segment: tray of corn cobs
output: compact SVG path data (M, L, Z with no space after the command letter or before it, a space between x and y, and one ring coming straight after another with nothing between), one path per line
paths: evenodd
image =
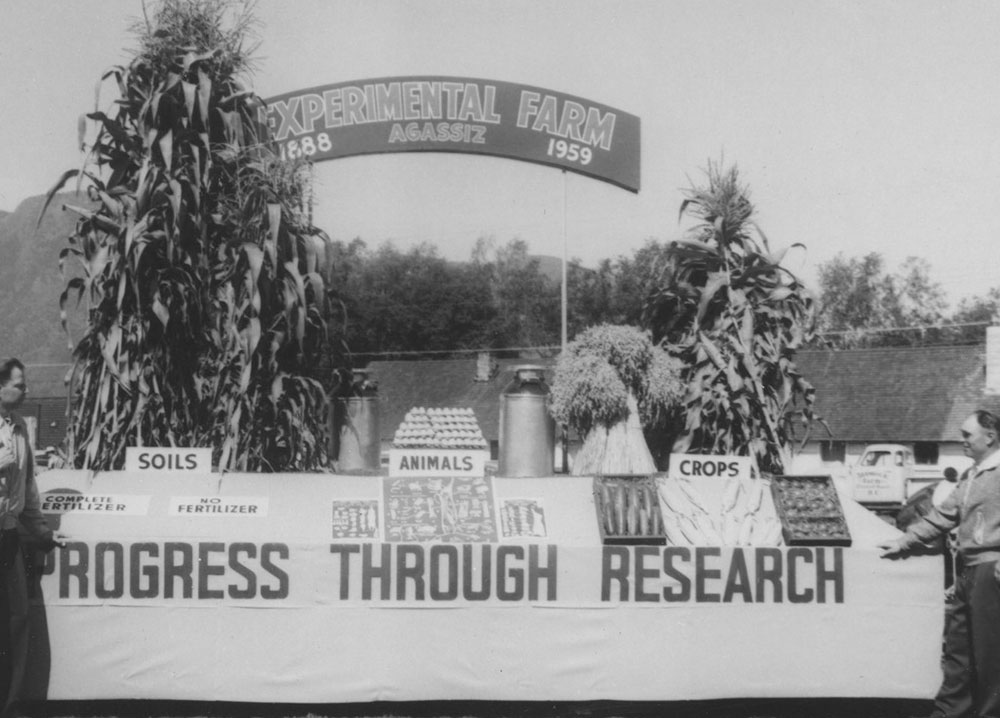
M601 537L604 544L653 545L665 545L666 539L654 478L646 475L602 475L594 477L593 484L594 497Z
M771 490L776 510L782 524L785 544L793 546L851 546L852 540L839 497L831 476L774 476L771 481Z

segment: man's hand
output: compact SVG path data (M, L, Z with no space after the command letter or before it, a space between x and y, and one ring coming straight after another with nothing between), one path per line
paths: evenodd
M906 549L904 538L900 537L900 538L878 544L877 548L881 549L880 557L885 558L889 558L897 556L905 551Z
M41 549L47 553L55 548L65 549L66 545L65 537L53 534L41 541Z

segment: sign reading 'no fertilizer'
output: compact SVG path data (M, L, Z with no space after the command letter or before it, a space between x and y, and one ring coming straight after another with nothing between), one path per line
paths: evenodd
M424 151L451 152L491 155L544 164L586 175L638 193L640 182L640 118L597 102L550 90L518 84L470 78L438 76L412 76L343 82L287 93L268 99L260 120L270 126L283 158L307 157L315 161L367 154Z

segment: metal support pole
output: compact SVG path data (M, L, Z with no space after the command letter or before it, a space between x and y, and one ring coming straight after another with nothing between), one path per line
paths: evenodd
M561 295L561 352L565 354L568 341L568 271L567 267L568 261L567 200L567 172L563 169L563 241ZM568 426L564 423L561 427L561 444L562 464L561 469L563 474L569 474L568 454L569 446Z

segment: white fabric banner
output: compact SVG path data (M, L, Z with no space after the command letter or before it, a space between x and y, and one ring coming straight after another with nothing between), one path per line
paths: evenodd
M851 547L602 546L591 481L585 478L497 479L481 491L443 484L459 500L446 512L430 510L421 484L394 507L379 477L229 475L209 480L179 477L167 482L125 472L90 477L54 472L40 477L41 490L67 496L151 496L147 516L74 511L76 498L49 520L69 537L67 548L50 553L32 584L32 652L27 697L58 700L143 699L324 703L438 700L688 700L745 697L846 697L931 698L940 680L939 661L943 615L943 565L940 555L891 561L878 558L877 542L897 532L847 499L843 504L853 540ZM429 540L385 541L384 527L433 526L439 536L475 535L475 511L482 511L491 540ZM253 513L176 512L180 505L260 507ZM517 507L518 528L506 514L487 511L489 502ZM544 524L544 539L528 536Z

